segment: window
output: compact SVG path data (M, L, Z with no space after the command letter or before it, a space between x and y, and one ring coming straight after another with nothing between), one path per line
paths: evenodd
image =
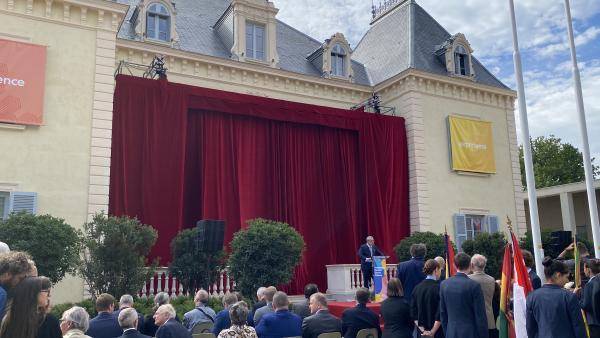
M470 68L469 63L469 56L466 50L463 45L458 45L456 48L454 53L455 71L456 74L466 76L470 75L469 68Z
M265 26L260 24L248 22L246 24L246 57L249 58L259 60L265 60Z
M345 56L346 54L343 48L339 45L335 45L331 53L331 70L332 74L341 77L345 76Z
M465 215L467 240L470 240L475 238L475 236L483 231L485 231L483 228L484 220L484 216L480 215Z
M146 32L146 36L151 39L166 41L170 41L170 15L168 9L163 4L159 3L154 3L149 6L147 11Z
M37 193L33 192L12 192L0 191L0 219L6 219L11 212L15 212L17 213L23 211L34 214L36 214L37 210Z
M455 236L454 241L459 251L462 251L462 243L467 240L471 240L481 233L495 233L499 231L498 217L492 215L484 216L486 215L466 214L454 214L454 220Z
M9 193L7 192L0 192L0 220L6 218L8 213Z

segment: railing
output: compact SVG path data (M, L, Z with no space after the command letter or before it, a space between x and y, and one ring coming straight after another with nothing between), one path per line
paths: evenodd
M356 289L363 287L363 279L362 272L360 268L360 264L337 264L335 265L327 265L327 278L328 286L327 293L337 300L349 300L353 298L356 291ZM397 269L396 264L388 264L387 266L386 275L388 280L393 277L396 277Z
M191 296L190 291L186 290L184 291L183 286L176 277L170 274L167 267L161 267L157 268L153 277L147 281L137 295L143 298L152 297L161 292L167 292L171 298L179 296ZM207 285L204 289L212 296L222 296L232 291L235 287L235 283L228 273L226 268L225 270L221 271L216 282L211 285Z

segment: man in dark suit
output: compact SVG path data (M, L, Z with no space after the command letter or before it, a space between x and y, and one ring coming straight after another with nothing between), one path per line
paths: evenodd
M373 256L385 256L374 244L374 238L371 236L367 236L365 244L361 245L358 251L358 255L360 258L361 265L361 269L363 276L363 287L368 289L371 284L371 280L373 276Z
M256 327L256 332L259 338L270 338L293 337L302 336L302 331L301 327L302 321L298 315L292 313L288 310L289 302L287 294L278 290L274 295L272 303L275 311L274 313L268 313L263 316Z
M581 307L586 313L586 317L590 332L590 337L600 337L600 259L589 259L584 265L584 272L589 279L583 290L583 295L580 302Z
M192 334L180 323L175 319L176 315L176 312L174 308L171 304L166 304L159 306L154 315L155 324L159 327L156 333L156 338L192 338Z
M230 318L229 309L233 304L237 303L237 296L233 293L228 293L223 298L223 303L224 309L218 313L215 319L214 324L212 329L212 333L216 336L223 330L231 327L231 322Z
M480 285L467 276L470 270L471 257L464 253L458 253L455 258L455 264L458 271L456 275L442 282L440 288L440 317L446 338L488 338L488 323L486 315L485 303L483 294Z
M89 328L85 334L93 338L112 338L120 336L123 333L117 318L113 313L115 298L111 295L105 293L98 296L96 300L96 308L98 315L90 321Z
M377 329L379 338L381 335L381 330L379 320L379 316L371 310L367 308L367 304L369 301L370 294L368 289L362 288L357 290L356 295L356 299L357 303L356 307L344 310L342 317L342 334L344 338L355 338L358 332L362 329L374 328Z
M321 293L313 293L309 299L309 307L312 315L305 318L302 323L302 338L317 338L321 333L340 332L341 334L342 324L341 320L330 314L327 305L327 299L325 295Z
M524 261L525 265L527 268L528 273L533 289L535 290L541 287L542 286L541 281L535 270L533 270L535 266L535 264L533 256L531 252L527 250L522 250L522 254Z
M265 306L266 305L266 301L264 293L266 289L266 287L259 287L257 290L256 294L257 298L258 301L252 305L251 311L249 311L248 315L247 322L249 326L255 326L254 320L253 320L255 312L260 308Z
M118 316L118 320L119 324L123 330L123 335L119 338L152 338L149 336L141 334L136 328L139 326L138 320L139 322L138 314L135 309L131 308L126 308L121 310Z
M125 309L129 308L133 308L134 302L133 298L130 294L125 294L120 297L119 304L119 309L114 311L113 313L117 319L122 310ZM140 330L143 325L144 319L143 315L139 313L138 314L138 324L136 328Z
M397 278L401 281L404 292L404 298L408 300L412 299L412 290L422 281L427 277L423 272L424 262L424 258L427 252L425 244L420 243L411 245L409 251L411 255L411 260L399 263L397 269Z
M311 315L311 312L309 304L309 300L311 296L319 291L317 285L313 283L310 283L305 286L304 291L305 300L299 303L293 304L292 312L298 315L303 319Z

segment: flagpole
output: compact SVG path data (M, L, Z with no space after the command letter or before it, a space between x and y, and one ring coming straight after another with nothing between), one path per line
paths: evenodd
M582 141L582 146L583 160L588 201L591 223L595 253L597 258L600 254L600 229L595 190L593 182L594 180L590 152L582 91L580 75L577 63L577 57L573 31L570 4L570 0L565 0L565 9L567 21L567 28L571 53L572 69L579 125Z
M537 197L535 183L535 178L533 168L531 144L530 139L525 94L523 79L521 58L519 48L514 4L514 0L509 0L512 29L514 51L513 56L517 88L519 112L524 155L525 168L529 209L533 241L533 249L535 258L536 270L542 282L546 282L542 263L543 257L543 250L541 240L541 235L538 212Z

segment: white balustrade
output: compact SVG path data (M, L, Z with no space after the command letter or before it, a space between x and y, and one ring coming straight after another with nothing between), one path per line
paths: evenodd
M169 294L171 298L179 296L189 296L194 294L188 290L184 291L183 286L175 276L170 274L167 267L160 267L155 270L155 274L146 282L138 293L138 296L143 298L152 297L161 292L165 292ZM210 295L215 296L222 296L231 292L235 289L235 283L232 277L228 274L226 269L219 273L217 280L211 285L205 288Z
M343 301L353 300L355 295L356 289L363 287L363 279L362 272L360 268L360 264L337 264L333 265L326 265L327 271L327 284L328 282L327 294L336 300ZM393 277L396 277L397 269L395 264L387 264L386 275L388 280Z

